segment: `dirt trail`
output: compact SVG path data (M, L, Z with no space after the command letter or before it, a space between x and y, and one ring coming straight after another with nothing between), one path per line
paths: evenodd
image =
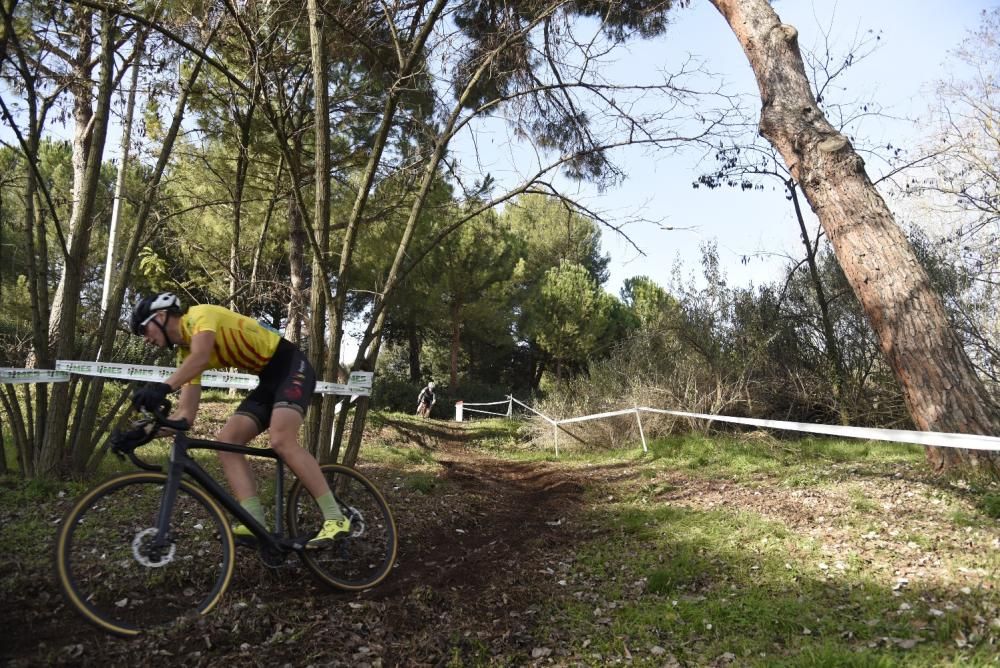
M0 661L16 665L135 665L137 659L148 665L213 665L234 660L244 665L440 666L455 657L504 657L504 662L525 663L540 640L534 636L536 616L549 588L556 586L568 546L580 532L593 533L578 523L585 482L577 473L545 464L514 463L486 457L462 446L464 432L453 426L433 421L425 431L407 428L412 447L423 448L438 465L436 488L429 494L418 493L392 481L398 472L376 468L367 471L385 491L395 513L400 536L399 561L391 577L374 590L360 594L335 594L313 584L296 560L275 571L262 567L250 552L239 553L235 580L219 608L191 626L123 642L94 631L61 602L49 563L18 563L37 586L22 590L5 605L5 617L10 621L0 648ZM58 515L68 507L69 499L56 501L46 515Z
M444 494L444 505L432 520L410 526L411 536L401 544L400 566L391 583L372 594L386 603L387 644L385 658L388 664L437 663L463 643L490 654L520 654L526 658L536 640L532 635L532 618L543 599L539 579L554 583L553 575L578 526L573 519L579 510L584 486L571 473L543 464L510 463L473 454L454 440L440 439L433 457L443 467L442 480L452 483Z

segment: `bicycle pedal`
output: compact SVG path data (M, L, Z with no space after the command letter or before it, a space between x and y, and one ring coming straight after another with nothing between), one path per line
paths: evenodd
M313 533L290 537L290 548L297 551L305 550L307 542L316 534Z
M255 536L234 536L234 544L238 547L242 547L256 550L259 546L259 542Z

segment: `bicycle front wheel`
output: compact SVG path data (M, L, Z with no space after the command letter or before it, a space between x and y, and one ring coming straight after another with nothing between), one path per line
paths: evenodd
M63 520L58 536L56 560L60 586L69 603L89 621L109 632L124 636L134 636L145 630L172 622L187 615L205 614L214 607L227 587L233 572L233 538L221 510L208 493L186 481L181 482L170 523L167 545L159 549L150 549L157 530L156 523L167 476L162 473L137 472L110 479L91 490L78 501Z
M351 530L347 536L340 538L331 546L316 550L303 550L300 554L307 566L325 583L342 590L360 590L375 586L388 575L395 561L397 550L397 539L395 523L386 501L375 485L355 469L335 464L320 467L343 514L351 520ZM313 498L300 481L296 481L289 493L289 502L287 508L289 529L292 535L310 537L317 533L323 522L323 518Z

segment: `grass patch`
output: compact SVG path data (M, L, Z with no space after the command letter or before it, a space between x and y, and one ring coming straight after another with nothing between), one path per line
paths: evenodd
M899 444L850 440L805 438L796 440L751 440L728 436L685 435L656 439L649 444L651 456L662 467L677 470L700 477L725 477L735 480L745 480L758 476L780 476L788 487L811 486L824 481L841 479L854 468L863 467L870 472L883 471L902 466L920 464L924 455L919 447Z
M616 528L615 535L577 547L571 585L577 591L552 605L546 616L554 628L573 628L572 636L589 640L584 654L596 663L618 661L627 651L637 665L665 665L652 648L665 646L681 665L732 663L739 665L835 666L956 665L983 665L996 659L988 643L958 649L953 638L967 637L970 620L959 609L948 610L941 598L950 594L931 586L896 590L857 567L831 568L820 541L805 540L779 523L763 520L755 514L729 510L703 511L658 506L646 510L622 506L593 519ZM996 602L979 602L987 609Z
M438 483L437 477L433 475L424 473L415 473L405 477L405 483L408 488L423 494L430 494L437 488Z
M1000 493L985 493L979 500L977 504L978 508L987 516L993 519L1000 519Z
M436 466L432 453L423 449L411 447L404 447L394 444L375 446L369 445L361 450L361 457L367 462L374 462L393 467L405 468L415 466Z
M872 513L878 510L878 505L868 495L863 489L857 486L852 486L848 492L852 509L858 513L867 514Z
M633 482L612 494L590 493L598 506L589 521L612 531L577 547L567 595L559 597L546 611L547 631L587 640L574 646L573 658L591 666L629 661L632 665L712 665L799 666L996 665L992 648L1000 635L987 619L1000 609L1000 601L992 591L946 584L951 578L998 572L1000 559L988 550L958 550L946 557L950 565L938 573L941 579L925 581L892 565L898 558L903 565L925 553L939 559L942 532L995 529L996 498L982 493L970 511L961 486L936 485L927 489L941 502L931 505L936 515L916 508L901 512L898 497L881 495L891 481L905 490L903 478L921 479L922 449L903 444L826 439L748 441L729 437L686 436L655 440L650 452L572 453L559 461L597 467L612 459L630 466ZM668 499L735 485L793 499L819 499L814 515L839 512L839 522L811 523L797 529L726 503L726 493L710 497L710 510L673 505ZM840 533L825 537L830 526L850 527L861 540L844 546ZM902 496L921 498L919 488ZM909 518L925 521L908 528Z

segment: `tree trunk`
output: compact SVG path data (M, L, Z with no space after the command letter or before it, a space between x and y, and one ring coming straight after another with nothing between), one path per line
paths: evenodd
M301 345L302 339L302 326L306 315L305 302L305 286L306 280L304 256L304 250L307 242L305 236L302 217L296 197L292 196L288 201L289 254L290 274L290 293L288 311L288 324L285 337L297 345Z
M235 310L242 313L246 312L248 304L254 299L255 295L246 293L243 289L244 272L241 260L241 245L243 213L247 176L250 162L251 127L255 108L254 99L250 99L245 115L241 114L239 109L234 106L233 114L239 123L238 146L233 197L233 214L229 274L230 272L229 294Z
M12 441L15 445L16 459L20 476L24 478L33 476L34 472L32 468L33 457L32 453L33 447L30 436L30 425L26 423L25 417L21 410L21 405L17 396L16 385L2 385L0 389L0 403L5 411L8 429L12 437ZM24 384L25 406L30 406L30 384Z
M284 166L284 157L280 155L272 191L265 214L258 241L251 265L249 284L249 291L251 295L259 295L261 292L258 287L260 268L266 240L270 232L270 225L274 215L274 211L280 197L280 184L283 178ZM280 327L281 313L272 312L272 320L276 329ZM301 280L301 264L299 268L300 273L299 277Z
M77 343L77 316L86 258L89 250L93 222L92 217L98 190L109 116L112 87L114 17L107 11L101 18L101 47L99 84L96 93L96 108L86 127L77 127L78 141L86 145L87 150L82 175L74 177L74 193L75 199L71 219L76 223L72 230L68 255L60 284L63 295L71 295L69 299L54 300L49 333L55 335L55 358L71 359ZM69 383L56 383L52 390L51 401L45 420L45 433L41 450L38 454L38 471L42 476L55 473L64 454L71 397ZM78 96L87 96L87 106L95 95L88 78L74 93ZM87 17L81 17L81 39L92 30ZM79 10L83 14L90 10ZM75 186L79 178L79 189Z
M743 47L757 79L762 101L760 131L779 151L824 228L840 264L878 338L882 352L899 380L911 418L920 430L990 434L1000 433L1000 414L951 327L942 302L885 203L866 174L864 164L847 139L830 124L816 104L806 76L794 27L783 24L767 0L710 0L727 21ZM964 463L992 462L975 451L928 447L927 456L935 471Z
M354 466L359 453L366 423L367 413L370 406L370 396L359 396L355 403L354 416L352 421L349 441L341 463L347 466ZM379 328L371 340L363 340L354 367L359 370L370 371L374 369L379 355L381 343L381 328ZM339 449L341 441L338 440L335 446Z
M2 447L5 442L3 435L4 433L4 424L2 416L0 416L0 475L6 475L9 471L6 456L5 448Z
M414 383L419 383L421 379L420 357L421 349L417 326L416 327L415 318L411 315L407 324L409 373L410 381Z
M113 270L116 264L118 239L118 225L121 214L121 207L129 158L140 67L145 45L146 31L140 31L137 35L131 59L132 70L121 141L121 154L119 160L108 240L104 278L102 289L101 310L102 316L107 313ZM97 359L100 360L103 349L99 349Z
M348 397L340 397L339 401L341 409L337 416L334 428L334 433L327 446L321 453L320 464L337 463L345 429L347 420L350 413L351 403Z
M89 147L93 139L91 124L94 115L93 84L91 75L94 64L91 58L94 42L93 25L94 11L88 8L78 8L74 19L76 35L79 39L78 50L72 61L72 83L74 134L72 142L71 160L73 173L72 198L73 205L70 212L67 234L71 244L83 234L89 235L90 221L83 218L89 217L90 211L85 211L83 205ZM60 332L60 323L63 316L63 304L68 282L72 280L68 275L74 270L71 258L64 257L49 316L49 338L54 341ZM71 291L71 300L75 300L75 294Z
M451 327L452 333L450 345L450 373L449 378L450 384L450 388L454 389L458 387L458 363L461 341L461 309L462 305L460 301L456 300L450 307L451 317Z
M336 285L337 290L332 307L330 326L333 352L338 362L343 338L347 293L353 253L362 222L362 215L365 210L393 126L393 122L405 89L404 85L392 85L384 103L382 117L374 138L356 197L344 231ZM423 65L424 47L447 4L447 0L436 0L412 40L407 40L405 58L402 51L397 81L402 82L411 76L415 69ZM371 370L359 364L365 349L377 328L380 337L382 319L377 301L352 369ZM352 427L352 439L360 437L367 411L367 403L365 409L357 408L355 412L355 421L362 420L360 427ZM387 290L391 291L398 271L398 254L387 280ZM404 233L399 248L403 249L407 246L412 235L412 217ZM378 355L376 346L370 362L373 368ZM421 209L426 192L417 196L420 201L416 208ZM402 48L404 44L397 44L397 48ZM436 163L440 158L431 158ZM340 448L339 441L334 447Z
M546 368L546 363L544 359L536 360L533 355L532 363L532 371L530 379L530 387L533 392L538 392L543 375Z
M190 93L197 81L204 62L202 57L194 60L189 77L180 91L175 104L173 119L166 133L155 165L146 182L146 190L142 198L136 217L135 228L130 236L121 260L121 270L115 278L109 296L107 311L100 325L100 348L111 351L118 328L118 315L121 311L125 293L134 270L140 247L157 201L156 193L180 130ZM103 397L104 379L97 378L85 381L93 384L82 414L81 427L76 430L80 440L71 447L74 454L73 465L79 467L74 471L81 474L85 468L96 466L92 459L100 434L94 434L93 430L100 408L100 401ZM211 43L218 25L206 39L206 45Z
M307 0L314 102L314 132L315 152L314 177L315 181L314 216L314 230L318 245L314 250L313 264L310 332L310 360L317 373L323 373L330 355L334 356L333 364L338 362L338 351L326 346L327 286L322 284L330 235L330 186L328 84L326 50L321 14L316 0ZM332 396L323 395L312 402L313 409L307 417L306 441L308 449L316 456L324 446L332 424ZM337 287L338 293L345 288L338 281ZM335 339L335 334L331 331L331 338Z
M843 393L846 382L846 376L838 344L829 310L830 303L821 279L816 259L820 238L818 233L815 245L811 243L799 202L796 185L792 179L786 183L786 188L792 201L800 229L802 242L806 252L806 259L820 312L821 323L825 346L825 354L833 376L832 391L834 404L841 424L846 426L850 425L850 412L843 400Z
M53 368L48 342L47 320L49 311L47 258L48 248L43 214L40 206L36 209L36 199L44 185L39 188L38 155L44 112L40 112L34 79L29 72L25 72L25 101L28 111L28 133L26 138L21 138L27 164L23 191L24 213L24 241L26 250L32 329L32 348L36 368ZM36 429L30 418L32 403L30 385L26 385L24 390L25 406L29 419L22 420L15 389L9 385L10 406L7 413L16 421L15 441L18 445L18 465L22 476L34 476L35 454L42 446L42 431ZM47 414L49 388L48 384L36 384L35 389L35 404L40 414ZM5 115L11 127L17 127L12 118L7 117L5 107Z
M348 444L342 462L346 466L353 466L356 462L359 453L370 403L370 397L366 396L360 396L356 402L355 412Z

